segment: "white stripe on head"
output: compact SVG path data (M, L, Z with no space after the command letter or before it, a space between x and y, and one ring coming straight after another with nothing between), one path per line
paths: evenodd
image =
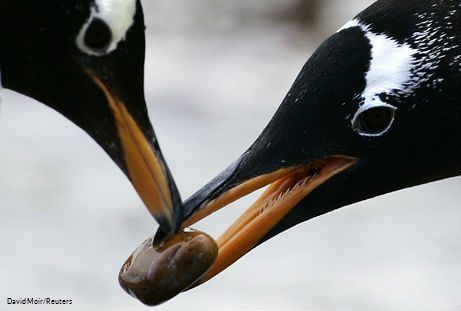
M418 52L407 44L401 44L385 34L381 34L373 33L368 26L363 24L359 20L354 19L344 25L338 32L345 29L353 27L358 27L363 31L365 36L369 41L371 48L371 55L369 68L365 75L366 85L364 90L361 95L363 100L360 106L351 122L354 123L358 115L369 108L381 106L395 109L397 108L385 102L381 99L380 94L385 94L408 93L416 86L412 77L412 70L416 61L414 55ZM384 131L374 134L359 133L365 136L380 136L390 129L392 121Z
M86 48L83 42L83 37L86 30L95 17L104 21L109 27L112 33L112 41L108 48L104 54L110 53L116 49L118 44L125 39L126 34L134 22L134 18L136 11L136 0L95 0L95 2L91 9L91 13L87 21L83 26L77 38L77 45L84 51L92 55L100 56L101 54L90 50Z
M354 19L349 21L339 29L338 30L337 32L339 32L345 29L353 27L361 27L361 28L363 27L359 22L358 20Z
M381 93L391 93L397 91L407 91L412 88L410 84L412 72L411 71L414 61L413 55L417 52L406 44L400 44L394 40L384 35L379 35L368 32L367 36L372 47L371 54L370 68L366 75L367 84L362 96L366 99Z
M362 96L366 102L379 100L378 95L384 93L408 92L413 88L412 77L412 69L415 63L414 55L417 51L406 44L400 44L395 40L384 34L377 34L370 31L368 26L361 24L360 21L354 19L342 27L339 31L352 27L360 27L369 41L371 48L371 56L369 69L365 76L366 80L366 86Z

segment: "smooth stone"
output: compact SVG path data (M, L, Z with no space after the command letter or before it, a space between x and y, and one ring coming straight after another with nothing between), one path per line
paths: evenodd
M154 245L154 236L151 236L142 243L125 262L122 267L119 274L119 282L122 288L131 295L147 305L158 305L172 298L192 285L212 267L218 255L218 247L214 239L205 233L195 230L187 229L177 234L166 237L164 240Z

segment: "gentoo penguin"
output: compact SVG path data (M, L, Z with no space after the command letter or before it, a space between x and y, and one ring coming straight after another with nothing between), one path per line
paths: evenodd
M269 185L263 195L218 239L219 251L218 259L211 269L197 284L204 282L220 272L255 247L287 229L300 223L344 206L393 191L461 174L461 3L457 0L379 0L358 15L325 41L307 61L274 116L258 138L240 158L185 202L185 226L189 226L219 209L259 188Z
M142 8L139 0L30 1L2 0L0 4L0 61L1 83L4 87L34 98L61 113L88 133L109 155L128 177L151 213L166 232L174 232L181 223L181 200L172 177L163 157L148 116L144 96L144 83L145 29Z

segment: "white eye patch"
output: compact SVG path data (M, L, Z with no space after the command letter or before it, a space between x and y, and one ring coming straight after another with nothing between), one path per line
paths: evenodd
M126 34L133 24L136 11L136 0L96 0L91 9L90 17L82 27L77 37L76 42L77 46L84 52L90 55L97 56L101 56L109 53L115 50L120 42L125 39ZM103 32L100 29L96 30L100 34L93 34L93 39L99 35L104 37L102 38L92 40L107 40L104 48L95 48L87 43L87 31L95 31L93 27L95 22L99 24L99 28L101 24L104 25ZM110 35L107 35L108 30Z

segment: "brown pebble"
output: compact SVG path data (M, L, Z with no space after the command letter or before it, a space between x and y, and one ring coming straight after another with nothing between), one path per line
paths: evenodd
M166 237L164 240L154 245L153 243L154 237L152 236L146 239L133 253L126 261L121 268L119 275L119 282L123 289L131 295L147 305L158 305L172 298L192 285L213 266L218 254L218 247L214 239L208 235L199 231L187 229L175 235Z

